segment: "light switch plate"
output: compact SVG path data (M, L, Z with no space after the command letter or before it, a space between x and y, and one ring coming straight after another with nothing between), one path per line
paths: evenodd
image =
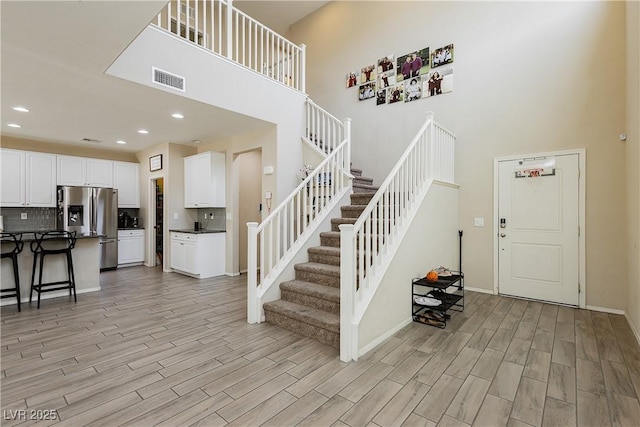
M474 218L474 226L477 227L484 227L484 218Z
M175 212L173 215L173 218L177 220L178 218L179 220L179 213Z
M28 215L27 212L23 212L22 214L21 212L21 220L25 220L28 219Z

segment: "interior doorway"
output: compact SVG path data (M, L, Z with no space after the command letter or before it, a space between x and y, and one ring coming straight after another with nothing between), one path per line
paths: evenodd
M151 265L156 266L163 266L164 255L163 236L163 229L164 187L164 179L162 178L152 179L152 199L153 203L152 208L152 242L153 254L151 257Z
M247 252L248 232L246 224L249 222L255 222L260 223L262 220L261 204L262 194L262 149L257 149L250 151L238 154L235 159L239 180L238 202L239 238L238 248L239 264L239 270L242 274L247 271Z

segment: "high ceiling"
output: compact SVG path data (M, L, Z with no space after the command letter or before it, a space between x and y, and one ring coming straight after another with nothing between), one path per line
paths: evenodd
M137 152L151 146L167 142L186 144L234 134L239 129L247 131L261 127L262 123L253 119L179 96L126 81L104 74L109 66L165 5L165 1L4 1L0 2L1 24L1 122L3 135L107 149ZM286 33L290 25L323 5L326 1L271 2L235 0L234 5L276 31ZM28 113L14 111L15 106L23 106L29 109ZM171 118L171 113L183 113L184 119ZM139 128L150 132L144 135L138 133ZM84 142L84 137L101 142ZM8 127L12 123L19 124L21 128ZM117 144L118 140L126 141L125 145Z

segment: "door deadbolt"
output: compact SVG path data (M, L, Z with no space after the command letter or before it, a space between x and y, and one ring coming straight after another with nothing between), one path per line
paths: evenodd
M506 235L505 233L501 233L500 236L501 237L503 238L507 236Z

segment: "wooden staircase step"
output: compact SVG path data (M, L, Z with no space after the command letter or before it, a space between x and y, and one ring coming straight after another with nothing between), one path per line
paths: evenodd
M300 280L292 280L280 284L281 295L281 299L320 310L339 315L340 311L340 290L337 288Z
M288 301L282 300L277 300L263 304L266 321L288 330L301 334L337 348L340 346L340 319L339 315L320 310Z

